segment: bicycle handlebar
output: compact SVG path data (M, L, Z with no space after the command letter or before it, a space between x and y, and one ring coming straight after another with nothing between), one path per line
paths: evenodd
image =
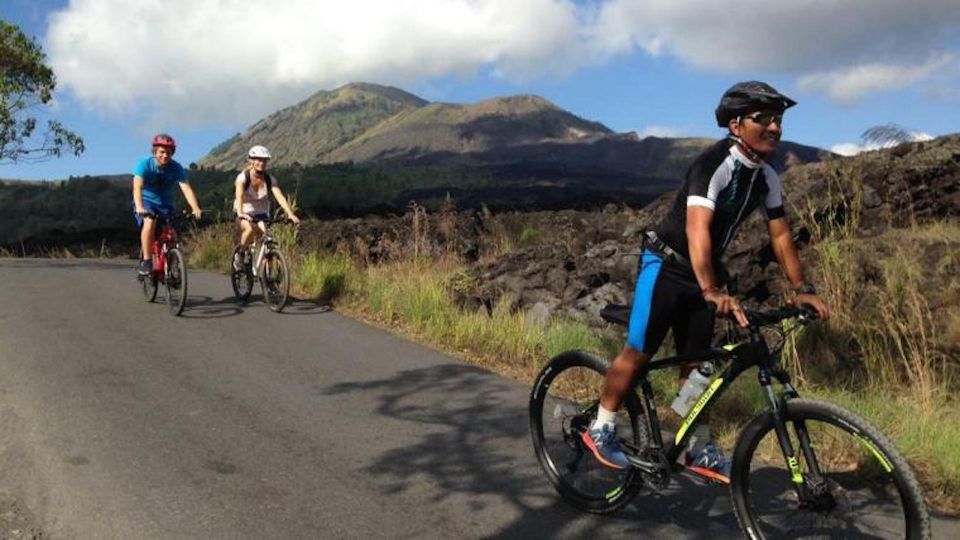
M810 321L818 318L818 314L814 308L808 304L803 304L798 306L794 305L785 306L768 310L759 310L745 309L744 312L751 326L759 327L776 324L783 320L793 318L797 318L801 324L805 324Z

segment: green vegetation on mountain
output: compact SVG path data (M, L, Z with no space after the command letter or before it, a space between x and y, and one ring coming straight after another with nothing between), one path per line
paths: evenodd
M402 112L388 119L332 152L326 161L379 161L398 158L409 159L433 153L450 153L457 154L486 151L497 148L536 144L551 140L582 140L612 133L608 128L599 123L584 120L537 96L521 95L487 100L471 105L435 103Z
M424 100L395 88L363 83L354 83L330 92L320 91L301 103L278 111L257 122L245 131L220 144L197 163L201 166L228 170L242 167L247 149L256 144L263 144L269 147L274 156L274 163L280 165L297 163L312 164L323 162L328 154L386 119L404 111L426 105Z

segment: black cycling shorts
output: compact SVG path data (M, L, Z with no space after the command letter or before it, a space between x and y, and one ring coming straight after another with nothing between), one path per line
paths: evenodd
M703 298L698 284L689 268L646 247L641 256L629 325L627 345L651 357L657 352L668 330L672 330L678 355L710 348L714 325L714 310Z

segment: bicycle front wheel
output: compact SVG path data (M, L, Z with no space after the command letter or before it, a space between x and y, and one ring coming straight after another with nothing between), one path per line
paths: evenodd
M929 517L912 470L890 441L861 417L834 405L818 401L795 399L786 401L785 424L798 462L793 467L787 466L774 429L774 416L769 412L757 416L741 433L733 456L731 490L735 510L741 525L750 538L930 538Z
M168 306L171 314L177 316L181 314L184 308L187 296L187 272L184 260L181 251L176 248L172 248L167 253L167 262L165 280L167 295Z
M581 436L596 415L601 388L608 365L606 361L583 351L570 351L557 356L548 363L537 378L530 397L529 412L530 430L537 459L547 477L564 499L580 510L601 514L613 512L630 502L643 485L637 469L615 470L603 466L583 444ZM642 415L636 395L630 391L617 419L617 433L623 443L635 451L648 445L647 424L637 419Z
M288 298L289 288L289 277L288 268L284 257L279 251L269 250L264 255L259 270L259 277L265 302L272 311L279 312L285 307Z

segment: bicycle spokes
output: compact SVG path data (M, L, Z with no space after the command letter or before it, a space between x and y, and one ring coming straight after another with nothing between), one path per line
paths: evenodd
M601 464L585 446L582 438L596 414L598 393L603 381L603 374L587 364L562 367L547 374L543 394L533 398L531 404L531 421L538 457L552 482L565 497L578 506L591 511L604 512L624 504L624 497L632 496L633 491L628 491L627 487L632 485L637 473L633 469L613 470ZM629 416L625 406L618 427L618 435L626 442L638 447L644 439L635 428L635 417Z
M260 267L260 279L265 302L272 311L279 312L284 308L289 290L289 276L285 260L280 252L272 250L264 254Z

